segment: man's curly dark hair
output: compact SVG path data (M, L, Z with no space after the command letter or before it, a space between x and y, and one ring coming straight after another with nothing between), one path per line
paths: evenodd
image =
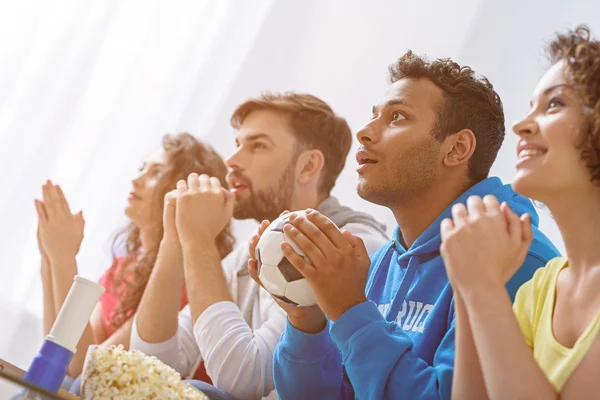
M580 146L582 158L590 171L592 183L600 183L600 42L594 39L587 25L579 25L575 29L562 33L558 33L553 41L548 45L547 50L550 60L554 64L562 60L566 62L566 69L567 75L584 105L584 112L587 118L587 131Z
M433 133L434 137L440 141L449 135L464 129L470 129L476 137L476 147L474 153L469 161L469 177L472 182L478 182L486 178L492 165L503 142L505 134L504 115L502 101L490 82L484 77L477 77L470 67L460 65L448 58L430 61L409 51L389 67L389 81L393 83L403 78L424 78L428 79L438 86L443 92L443 97L438 112Z

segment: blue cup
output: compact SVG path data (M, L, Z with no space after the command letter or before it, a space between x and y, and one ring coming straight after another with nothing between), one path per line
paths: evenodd
M24 377L24 380L41 387L53 393L58 392L62 382L66 375L69 364L74 354L69 350L49 340L45 340L39 352L33 360Z

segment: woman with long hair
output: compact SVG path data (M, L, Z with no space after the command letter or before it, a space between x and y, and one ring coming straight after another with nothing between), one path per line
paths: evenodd
M214 150L186 132L175 135L166 135L159 150L145 160L138 175L132 182L132 189L125 212L130 221L115 238L113 244L113 263L98 282L106 288L77 347L77 351L69 367L68 374L74 377L81 373L86 352L91 344L121 344L128 348L133 315L140 301L156 259L163 232L162 218L166 194L175 189L178 180L185 179L193 172L218 177L223 187L227 187L225 178L227 170L223 161ZM49 181L43 187L43 201L35 200L38 217L38 244L42 259L41 271L44 294L44 332L48 333L77 273L76 256L83 238L84 219L81 212L72 214L61 188ZM228 225L215 240L222 259L232 250L235 241ZM187 304L187 297L184 290L181 300L181 308Z
M513 185L516 192L544 203L552 213L565 244L566 255L552 260L519 289L513 307L504 287L527 253L532 236L528 216L517 216L504 204L500 205L494 197L468 199L467 207L457 206L452 211L452 217L442 224L442 253L455 296L457 336L453 397L459 399L501 398L512 399L598 399L597 381L600 371L600 290L600 124L600 42L593 39L587 27L581 26L572 31L557 35L548 48L552 64L534 90L529 113L512 127L518 137L516 175Z

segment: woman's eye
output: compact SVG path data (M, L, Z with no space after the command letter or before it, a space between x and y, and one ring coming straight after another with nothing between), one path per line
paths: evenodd
M552 109L564 106L564 105L563 101L557 98L554 98L550 100L548 104L548 109Z
M149 171L148 172L148 176L153 177L153 178L159 176L161 174L161 170L158 168L153 168Z

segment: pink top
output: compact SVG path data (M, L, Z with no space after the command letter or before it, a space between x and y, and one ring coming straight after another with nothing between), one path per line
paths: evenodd
M112 267L107 270L99 280L99 284L103 286L106 290L99 300L102 307L102 317L103 327L107 337L110 337L115 331L110 322L113 315L122 300L118 295L113 292L114 276L119 273L126 266L128 262L131 262L131 258L123 257L115 257ZM188 302L187 295L184 288L182 295L181 308L183 308ZM124 285L132 280L133 276L126 276L120 284L120 286ZM135 312L135 308L129 311L127 317L131 316Z

